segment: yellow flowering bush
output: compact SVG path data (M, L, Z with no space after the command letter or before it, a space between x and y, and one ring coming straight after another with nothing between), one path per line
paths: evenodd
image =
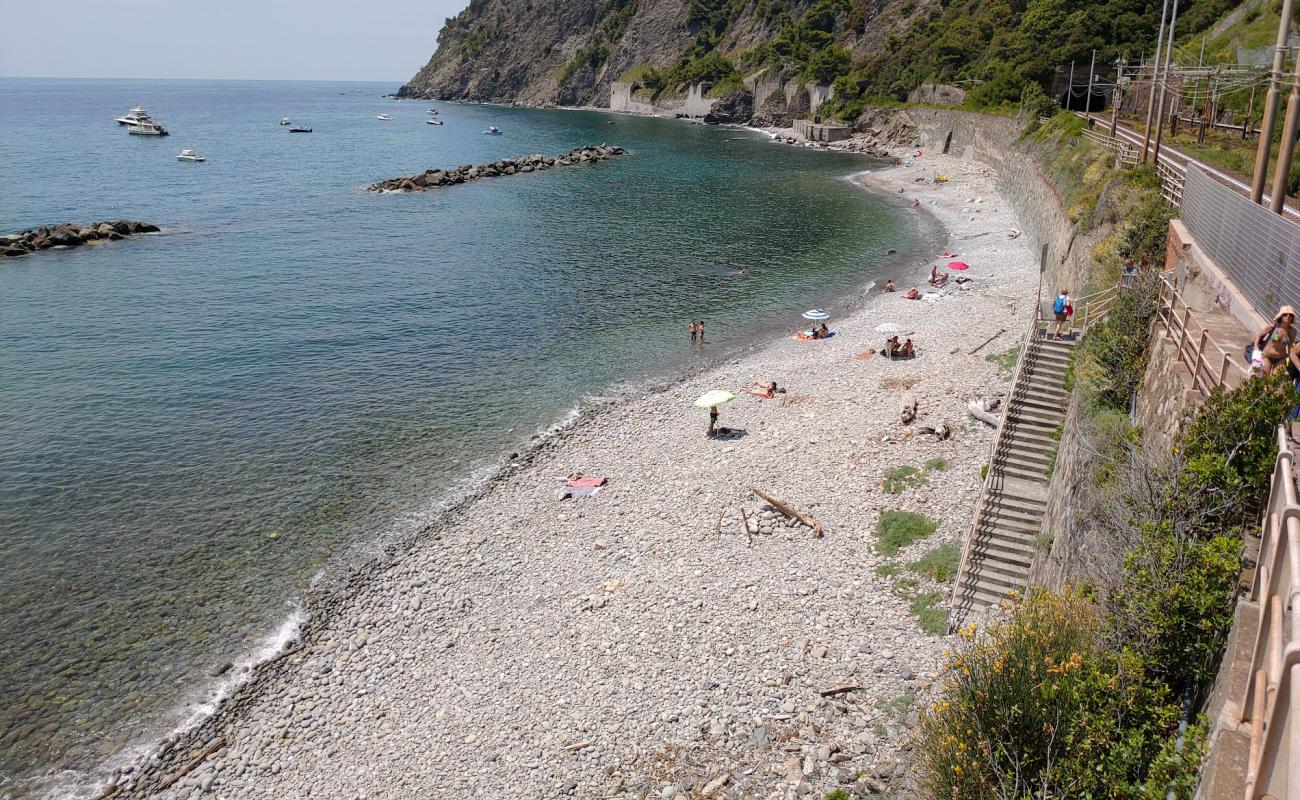
M1101 643L1099 613L1092 603L1076 593L1034 592L1014 602L1010 617L977 637L966 632L947 661L939 697L923 715L917 732L916 753L923 795L938 800L1019 800L1026 797L1141 798L1146 767L1159 751L1166 732L1176 723L1178 708L1163 688L1144 679L1142 661L1134 655L1110 652Z

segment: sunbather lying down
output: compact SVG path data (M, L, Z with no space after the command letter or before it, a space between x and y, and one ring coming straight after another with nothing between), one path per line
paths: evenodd
M749 387L742 388L741 391L745 392L764 399L771 399L778 393L784 394L787 390L779 387L775 381L771 381L766 384L756 382Z

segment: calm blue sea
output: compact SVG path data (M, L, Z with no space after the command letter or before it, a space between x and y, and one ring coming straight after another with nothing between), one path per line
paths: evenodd
M131 218L162 224L165 234L0 262L0 686L0 796L58 792L185 720L213 690L213 665L245 655L283 625L306 583L345 549L411 525L505 452L599 394L701 365L814 307L843 301L920 247L924 234L890 204L843 179L872 165L857 157L783 147L751 132L602 114L437 104L446 126L426 126L425 104L385 99L391 85L276 82L0 80L0 234L54 222ZM370 195L361 190L369 182L417 171L531 153L553 154L602 141L624 145L633 155L597 165L487 180L420 195ZM139 103L173 131L164 139L130 136L112 120ZM684 325L705 318L711 342L692 349ZM313 126L312 134L290 135L280 117ZM177 162L181 147L205 154L206 164Z

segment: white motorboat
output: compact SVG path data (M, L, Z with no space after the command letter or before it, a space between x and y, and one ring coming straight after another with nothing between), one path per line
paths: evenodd
M426 112L428 114L432 115L436 115L439 113L437 109L433 108L429 108Z
M300 123L289 128L289 133L312 133L312 128L306 126Z
M280 119L279 125L284 126L288 126L292 123L288 117Z
M495 126L490 126L482 133L485 135L502 135L502 130Z
M127 114L114 119L118 124L126 126L135 124L152 122L148 113L140 106L134 106Z
M436 125L440 126L445 124L443 121L439 119L427 119L426 124L432 125Z
M127 128L129 134L151 136L167 136L168 132L162 124L153 121L141 122L128 125Z
M180 161L197 162L201 162L205 161L205 157L190 149L183 149L176 158Z
M384 113L376 116L376 120L387 121L392 121L393 118L388 114Z

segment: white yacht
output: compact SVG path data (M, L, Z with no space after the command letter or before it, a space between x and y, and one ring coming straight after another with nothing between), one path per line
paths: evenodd
M427 119L426 124L432 125L436 125L440 126L445 124L441 119Z
M201 162L205 161L205 157L190 149L183 149L177 157L178 161Z
M483 131L483 135L502 135L502 130L495 126L489 126L487 130Z
M135 135L158 136L167 136L168 132L162 124L154 121L132 123L127 126L128 133Z
M430 108L425 112L428 114L432 115L436 115L440 112L435 108Z
M384 113L376 116L376 119L383 121L392 121L393 118L388 114Z
M149 115L142 106L135 106L126 114L114 120L120 125L130 125L142 123L148 123L152 121Z
M287 126L291 124L290 119L286 117L280 120L279 125L283 126Z

